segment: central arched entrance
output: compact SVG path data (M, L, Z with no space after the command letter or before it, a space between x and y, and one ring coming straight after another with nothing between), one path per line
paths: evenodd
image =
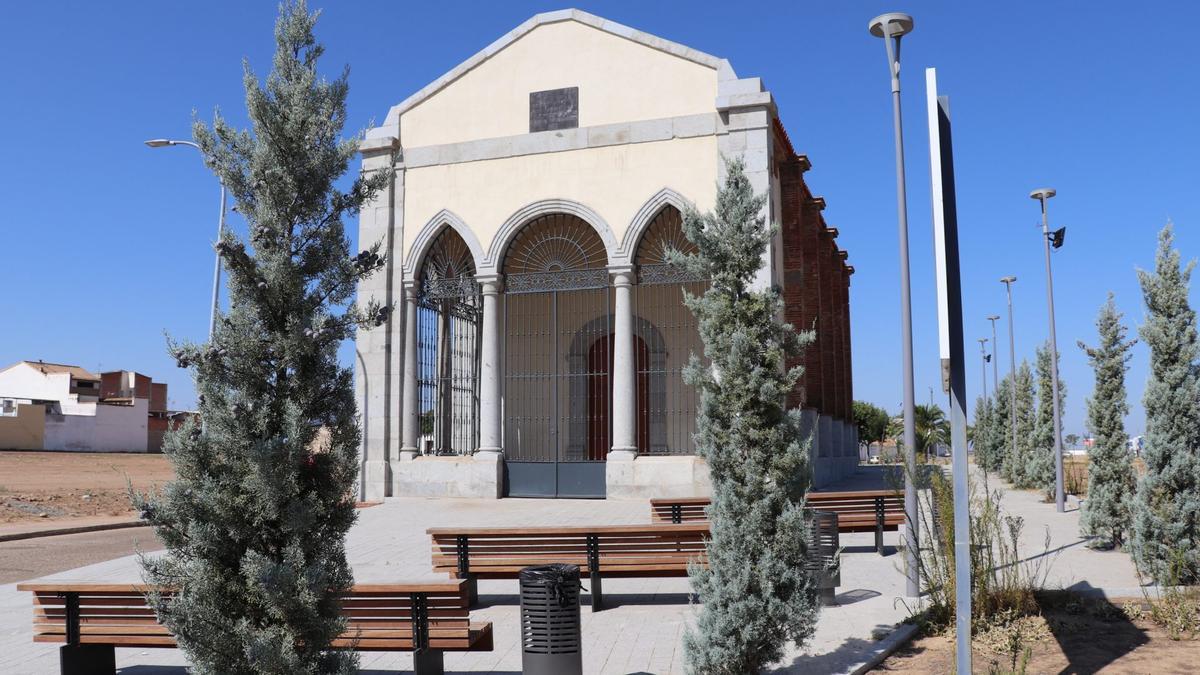
M605 497L605 457L611 444L611 350L607 345L611 332L611 303L605 245L588 222L567 213L542 216L525 225L506 251L503 267L505 285L504 438L507 495L527 497Z

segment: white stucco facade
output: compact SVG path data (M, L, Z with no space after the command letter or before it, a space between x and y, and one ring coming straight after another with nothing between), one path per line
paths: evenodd
M146 452L148 439L148 399L135 399L131 405L109 405L98 403L62 403L58 410L45 414L44 450L59 451L100 452Z

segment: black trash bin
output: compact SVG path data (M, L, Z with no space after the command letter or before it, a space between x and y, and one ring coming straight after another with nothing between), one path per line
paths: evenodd
M580 574L578 565L566 564L525 567L519 572L522 642L523 651L522 658L524 675L582 675L582 663L580 616Z

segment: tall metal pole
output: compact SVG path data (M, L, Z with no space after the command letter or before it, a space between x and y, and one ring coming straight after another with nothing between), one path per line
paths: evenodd
M1055 469L1056 469L1055 484L1056 510L1061 513L1065 511L1065 503L1061 430L1059 398L1058 367L1058 354L1056 344L1056 334L1052 276L1050 256L1050 233L1048 227L1046 200L1056 195L1055 189L1043 188L1032 192L1030 196L1040 202L1042 218L1042 227L1047 283L1047 295L1049 322L1051 370L1054 435Z
M218 312L219 295L221 272L221 258L219 252L215 257L210 316L210 321L208 337L210 342L214 339L216 316ZM221 242L225 223L226 203L226 189L222 180L220 194L220 207L216 242Z
M1010 403L1011 437L1010 456L1014 456L1016 452L1017 434L1016 407L1016 388L1015 349L1013 319L1013 306L1011 290L1011 284L1017 280L1017 276L1006 276L1000 280L1006 286L1008 313L1008 327L1010 350Z
M998 352L999 344L996 335L996 321L1000 319L1000 315L991 315L986 318L991 322L992 331L993 359L992 357L993 371L993 401L998 394Z
M910 597L920 597L919 526L917 495L915 483L916 471L915 393L914 388L910 274L904 154L901 111L899 50L901 37L912 30L913 22L910 16L898 13L880 15L870 22L869 29L872 34L884 39L890 76L893 106L897 199L901 294L901 331L903 378L903 403L906 476L905 484L906 544L905 548L906 594Z

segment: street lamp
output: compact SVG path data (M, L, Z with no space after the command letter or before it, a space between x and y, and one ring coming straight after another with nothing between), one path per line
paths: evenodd
M996 336L996 321L1001 318L999 315L991 315L986 318L991 322L993 337L992 335L993 353L992 363L993 365L993 400L998 393L998 359L995 354L998 348L998 342Z
M986 387L986 366L990 358L987 354L986 347L988 340L987 338L979 338L978 341L980 343L981 353L981 359L982 385L981 389L985 402L987 398Z
M1013 310L1011 286L1017 279L1016 275L1000 278L1000 282L1005 284L1007 296L1008 314L1009 319L1008 326L1010 349L1010 414L1012 434L1011 441L1010 456L1014 456L1016 452L1017 424L1016 419L1016 385L1015 354L1013 320Z
M1041 188L1030 192L1030 198L1040 201L1047 281L1047 295L1049 318L1051 372L1054 434L1055 470L1055 491L1057 512L1065 512L1065 500L1063 478L1063 465L1059 397L1058 368L1052 276L1050 258L1051 244L1056 248L1061 247L1065 236L1065 228L1061 228L1053 233L1049 231L1046 205L1046 201L1055 196L1056 190L1049 188Z
M905 175L900 94L900 39L914 29L912 16L901 13L887 13L876 17L869 22L869 30L872 35L883 38L886 47L893 105L901 291L901 340L902 344L904 439L908 475L905 482L905 509L908 541L905 548L906 590L908 597L920 597L917 496L915 483L916 469L916 448L911 296Z
M218 306L221 269L221 260L218 252L215 259L212 293L212 300L210 314L210 321L208 337L211 343L215 329L215 323ZM147 146L154 148L177 146L188 146L203 152L198 144L184 140L158 139L144 141ZM218 221L217 241L220 241L223 233L226 208L226 190L222 180L221 182L220 201L220 211Z

